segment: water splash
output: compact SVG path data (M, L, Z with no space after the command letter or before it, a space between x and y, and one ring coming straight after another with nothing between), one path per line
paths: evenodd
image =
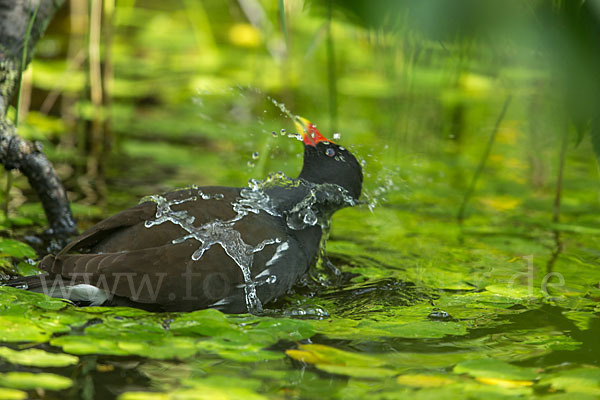
M192 201L202 200L217 199L217 195L209 196L200 190L196 189L197 196L193 195L186 199L168 200L161 195L149 196L142 200L155 202L156 206L155 219L145 221L145 227L150 228L168 221L179 226L189 234L173 240L172 244L178 244L190 239L196 239L202 245L191 255L194 262L200 259L206 250L217 244L221 246L227 254L239 267L243 275L245 300L248 311L252 313L262 313L262 304L256 292L256 282L252 279L251 272L253 264L254 253L262 251L266 246L282 242L280 238L271 238L264 240L255 246L245 243L240 234L234 227L235 223L249 213L249 208L240 207L234 210L238 211L236 216L228 221L215 220L198 226L193 225L195 218L188 215L186 210L175 211L170 207ZM271 279L267 283L276 281Z
M326 241L331 216L336 209L357 204L347 190L337 185L328 183L318 184L301 179L293 179L280 172L271 174L264 180L250 180L248 187L240 190L239 196L230 204L236 216L226 221L217 219L201 225L194 225L195 219L185 210L173 210L171 206L202 200L220 200L224 198L223 194L206 194L196 186L189 187L190 196L186 198L169 200L163 195L155 195L144 197L141 201L153 201L156 205L155 217L144 222L147 229L168 222L179 226L187 233L171 242L175 244L190 240L197 240L200 244L191 256L194 261L199 260L208 249L217 244L221 246L229 257L237 264L242 273L244 281L243 285L247 310L252 313L262 313L262 304L256 290L259 285L276 283L277 277L265 271L252 278L254 254L263 250L266 246L280 244L271 260L271 265L275 263L278 252L282 253L290 246L279 237L268 238L254 246L246 243L233 225L247 215L264 212L272 216L284 218L289 229L301 230L318 224L322 229ZM293 196L280 195L283 192L293 192Z
M385 168L379 171L375 180L375 186L367 189L363 191L363 197L367 200L362 203L366 204L371 212L380 204L387 201L387 195L392 192L402 192L404 195L411 190L404 179L400 177L401 171L399 167L391 169L389 168ZM361 164L364 166L366 164L365 160L361 160Z
M332 213L340 208L353 206L358 203L347 190L335 184L326 183L318 184L301 179L292 179L280 172L269 175L264 181L250 180L250 191L243 189L242 194L243 200L238 201L238 207L243 204L251 210L261 210L275 216L284 216L288 227L293 230L301 230L317 225L321 227L322 236L319 245L319 256L316 264L310 271L311 277L321 285L327 287L335 285L339 280L341 272L328 258L326 252L326 245L329 235ZM293 190L300 191L303 195L293 204L279 204L268 194L274 190L282 188L286 190Z
M244 206L252 212L264 211L272 215L285 217L287 226L293 230L301 230L311 226L318 225L326 229L329 225L332 213L341 208L353 206L357 204L348 191L339 185L328 183L319 184L300 179L289 178L281 172L269 174L263 181L251 179L249 183L249 188L243 188L240 194L242 198L233 204L234 210L238 212L236 207ZM290 196L272 196L273 192L290 191L294 190L296 195L291 202L286 199Z
M284 103L278 101L270 96L267 96L267 99L271 101L278 109L288 117L293 120L295 120L296 116L288 110Z

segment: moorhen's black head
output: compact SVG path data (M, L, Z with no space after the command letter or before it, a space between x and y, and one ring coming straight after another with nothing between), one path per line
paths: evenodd
M360 197L363 178L361 166L354 156L348 150L324 137L310 121L300 117L296 117L295 123L297 128L302 134L305 147L303 168L300 173L299 177L311 182L320 184L325 183L337 184L347 190L352 197L356 200Z

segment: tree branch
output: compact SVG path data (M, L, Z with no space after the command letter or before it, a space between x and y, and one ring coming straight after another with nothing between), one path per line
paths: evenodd
M17 169L23 173L40 198L50 226L49 233L63 240L76 231L76 225L71 212L65 189L51 164L42 152L41 146L30 142L18 136L14 125L6 119L8 107L18 84L20 73L31 60L35 46L41 37L56 11L63 4L65 0L0 0L0 161L7 170ZM25 63L21 66L25 43L27 44ZM29 23L32 23L28 39L25 41Z

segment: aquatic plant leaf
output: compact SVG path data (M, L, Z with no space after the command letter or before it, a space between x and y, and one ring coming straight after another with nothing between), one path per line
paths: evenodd
M285 351L288 356L296 360L317 365L332 365L371 368L383 365L385 361L381 360L376 357L353 353L337 349L329 346L318 344L300 344L297 349L292 349Z
M540 381L540 385L549 384L556 390L563 390L569 393L573 393L600 396L600 368L576 368L571 370L561 371L553 374L549 377L545 377Z
M462 362L456 365L453 370L456 373L465 373L480 379L512 380L519 381L530 381L534 379L538 376L535 369L516 366L503 361L492 359L479 359L477 360L471 360Z
M196 385L198 386L190 389L180 389L167 393L145 392L127 392L120 395L117 399L120 400L211 400L215 399L224 400L235 400L239 399L258 400L265 400L268 398L246 388L222 388L206 385Z
M20 275L22 276L26 276L35 275L41 273L41 270L34 265L32 265L28 262L23 261L19 261L15 267L16 272Z
M117 397L118 400L172 400L174 397L169 394L165 393L150 392L144 391L135 391L133 392L126 392L122 394Z
M177 337L167 334L161 336L157 335L129 335L125 334L121 335L117 334L110 337L105 337L101 334L95 335L74 336L70 335L62 336L51 340L50 344L60 347L66 352L79 355L88 354L125 355L135 355L157 359L184 359L197 353L196 340L191 338Z
M467 333L467 327L462 323L450 321L418 321L404 324L400 323L395 324L387 322L377 322L367 320L362 322L357 325L358 330L364 327L373 330L380 331L383 336L389 336L409 338L439 338L450 335L463 335Z
M245 334L249 337L249 341L253 343L263 343L264 346L274 344L281 340L297 341L309 338L315 334L315 330L313 326L309 321L287 318L270 318L262 317L256 325L248 325L244 326Z
M23 391L14 389L4 388L0 387L0 398L6 400L19 400L26 399L27 397L27 393Z
M195 345L199 349L206 352L215 354L223 358L233 360L240 362L253 362L280 359L284 357L284 353L264 350L264 345L260 343L256 344L250 342L244 343L236 342L232 342L226 339L215 339L200 341Z
M370 379L385 379L396 375L399 373L392 369L377 367L367 367L351 366L341 365L319 364L319 363L314 365L320 370L333 374L350 376L355 378Z
M396 381L400 384L406 386L423 388L424 387L440 387L452 384L457 382L457 381L448 377L441 375L410 374L404 374L397 377Z
M35 389L62 390L70 387L73 385L73 381L69 378L60 375L48 373L13 372L9 372L5 373L0 373L0 385L11 388L20 389Z
M45 310L60 310L67 307L70 303L60 299L52 298L40 293L31 292L16 288L5 286L0 286L0 309L5 308L7 312L10 312L13 305L33 306Z
M324 334L332 338L351 338L360 337L364 339L375 340L391 337L416 338L441 338L450 335L463 335L468 332L467 323L463 323L451 321L429 321L418 320L405 323L401 322L389 322L388 318L381 321L369 320L360 321L338 318L331 321L311 321L319 333ZM422 319L426 314L419 311L412 319ZM398 315L394 319L399 319L403 312L399 310ZM410 318L401 318L404 320L409 320ZM431 305L426 308L431 309Z
M230 323L225 315L219 311L214 309L208 309L182 314L176 317L170 324L170 331L176 334L188 335L193 334L204 336L208 336L227 337L233 340L236 339L243 341L243 333L238 329L237 325Z
M18 351L5 347L0 347L0 358L1 358L11 363L27 366L46 367L62 367L75 364L79 361L79 358L71 355L58 353L52 353L39 349L30 349Z
M523 285L488 285L485 289L492 293L511 298L519 300L529 300L538 299L542 297L542 293L540 289L534 287Z
M18 258L35 258L36 254L34 250L28 244L21 242L17 240L5 238L0 238L0 252L11 257Z
M50 337L52 332L44 329L30 320L29 318L14 315L4 316L0 315L0 342L44 342Z
M181 383L186 386L191 387L204 387L209 386L221 388L229 388L231 387L248 389L255 391L259 389L262 385L261 380L257 379L249 378L238 376L211 375L200 378L191 378L182 380Z

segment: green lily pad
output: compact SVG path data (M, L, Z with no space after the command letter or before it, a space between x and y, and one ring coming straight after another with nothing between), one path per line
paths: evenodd
M170 394L164 393L151 392L143 391L137 391L133 392L127 392L119 395L118 400L171 400L174 398Z
M490 285L485 287L486 290L492 293L514 299L521 300L529 300L538 299L542 297L542 293L540 289L535 287L523 285L509 285L499 284L497 285Z
M416 338L426 339L439 338L451 335L465 335L468 331L468 322L441 321L417 320L413 322L395 322L371 320L358 321L349 319L337 318L331 321L312 321L312 323L319 333L323 333L330 337L344 339L359 337L364 339L377 340L389 337ZM422 319L426 311L422 311L417 317L409 316L413 319ZM428 309L432 309L429 305Z
M27 393L23 391L14 389L4 388L0 387L0 399L7 400L19 400L26 399L27 397Z
M370 379L385 379L396 375L399 373L392 369L376 367L363 367L340 365L316 364L315 366L320 370L333 374L350 376L355 378Z
M196 344L196 348L205 352L215 354L223 358L240 362L254 362L280 359L285 357L284 353L265 350L262 344L232 342L227 340L212 339L200 341Z
M20 365L42 367L62 367L75 364L79 361L78 357L66 354L55 353L51 353L38 349L30 349L18 351L5 347L0 347L0 358L4 359L9 362Z
M0 252L11 257L18 258L35 258L36 256L35 250L25 243L12 239L4 238L0 238Z
M527 381L532 380L536 378L538 374L536 373L535 369L516 366L503 361L492 359L480 359L461 362L454 367L453 371L458 374L465 373L477 378L484 378Z
M0 342L44 342L51 336L51 332L44 329L30 320L29 318L9 315L10 316L0 316Z
M48 373L13 372L8 372L6 373L0 373L0 385L11 388L28 390L29 389L63 390L72 386L74 381L66 377L54 374Z
M293 349L285 351L287 355L297 360L313 364L354 365L352 366L370 367L382 365L383 361L375 357L340 350L333 347L319 344L306 344L299 345L297 350Z
M59 337L50 341L50 344L60 347L66 352L79 355L90 354L123 355L135 355L157 359L183 359L191 356L198 352L194 338L176 337L166 333L164 336L154 335L137 336L124 334L120 338L118 334L108 338L97 335L88 335L82 336L68 335Z
M143 392L127 392L120 395L117 399L120 400L211 400L215 399L224 400L235 400L239 399L256 400L267 400L267 397L245 388L228 387L224 388L198 384L196 387L189 389L180 389L167 393Z
M236 324L229 322L225 314L213 309L207 309L180 315L171 322L169 330L175 334L187 335L194 334L205 336L209 336L226 337L232 340L244 340L244 333L238 328Z
M376 323L372 321L364 321L357 325L358 330L363 327L376 330L382 331L382 336L389 336L409 338L420 338L424 339L433 338L440 338L449 335L463 335L467 333L467 327L462 323L450 321L419 321L405 324L399 323L392 323L382 322Z
M6 307L8 312L12 311L12 307L8 307L9 303L12 306L16 304L39 308L45 310L60 310L66 308L70 303L63 300L49 297L43 294L6 286L0 286L0 310Z
M541 380L540 384L550 384L555 390L563 390L569 393L576 393L600 396L600 368L577 368L572 370L562 371L554 374Z

